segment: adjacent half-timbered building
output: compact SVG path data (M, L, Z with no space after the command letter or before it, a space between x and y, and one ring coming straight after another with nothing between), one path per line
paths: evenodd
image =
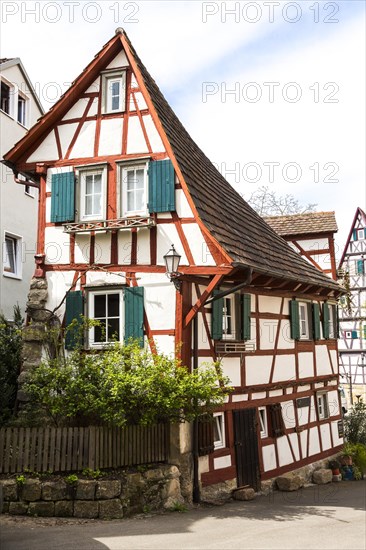
M351 394L366 397L366 214L361 208L357 208L339 265L338 276L348 290L347 294L341 298L339 312L340 334L339 348L340 362L340 371L343 378L347 380Z
M311 212L307 213L279 216L272 216L264 218L267 223L281 236L289 243L289 245L310 263L336 280L337 280L334 236L338 229L334 212Z
M342 287L300 256L258 216L222 176L187 133L141 61L123 30L118 29L115 36L104 46L60 100L4 158L14 171L39 182L40 191L36 279L47 281L47 310L54 310L68 294L58 312L66 324L81 312L100 321L106 330L91 329L85 346L100 348L113 338L137 337L154 351L174 354L178 347L184 364L197 369L207 361L221 359L224 372L230 379L233 391L222 409L215 414L215 448L200 448L199 475L203 486L236 479L238 484L259 487L261 481L334 454L341 444L335 304ZM164 257L173 245L182 258L173 284L167 277Z

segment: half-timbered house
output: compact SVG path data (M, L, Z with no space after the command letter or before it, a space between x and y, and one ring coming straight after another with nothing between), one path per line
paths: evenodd
M85 345L100 348L114 336L119 340L132 336L161 352L174 354L179 346L182 361L191 368L199 368L205 362L219 359L234 389L223 408L216 413L214 448L200 448L199 474L202 487L231 480L258 488L262 481L334 454L341 444L335 304L342 288L297 253L259 217L221 175L187 133L138 56L123 30L118 29L115 36L106 44L56 104L4 158L14 171L39 182L40 192L36 278L47 283L46 309L53 310L70 291L58 312L67 323L81 312L103 323L106 331L91 329ZM182 259L172 281L167 278L164 257L173 246Z
M311 212L289 215L264 217L265 221L281 236L287 241L290 246L313 265L336 280L337 279L334 235L338 230L334 212Z
M341 299L339 311L340 337L339 345L340 363L340 371L350 390L351 401L355 395L366 397L366 214L361 208L357 208L339 265L338 276L348 290L347 294Z

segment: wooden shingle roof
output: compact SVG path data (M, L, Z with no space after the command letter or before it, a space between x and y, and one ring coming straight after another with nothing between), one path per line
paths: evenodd
M260 273L340 290L339 285L306 261L299 254L292 250L285 240L276 233L245 201L224 178L189 135L173 111L155 82L138 56L128 39L128 43L164 130L170 143L200 217L205 225L235 263L243 264Z
M307 235L327 233L334 233L338 231L337 225L334 212L313 212L308 213L289 215L264 217L265 222L270 225L274 231L283 237L288 237L296 235Z

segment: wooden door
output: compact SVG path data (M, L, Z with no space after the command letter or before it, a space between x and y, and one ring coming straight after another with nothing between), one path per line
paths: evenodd
M238 487L245 486L250 486L257 492L260 487L260 476L257 434L257 424L256 409L251 409L233 410L234 434L234 438L236 461Z

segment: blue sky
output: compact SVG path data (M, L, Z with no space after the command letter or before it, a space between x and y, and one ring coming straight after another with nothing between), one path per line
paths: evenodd
M203 2L197 1L91 2L84 0L71 3L75 18L70 17L71 4L65 1L9 2L1 2L1 57L20 57L48 110L54 100L81 71L120 25L125 28L137 51L187 129L205 152L225 172L238 167L237 174L226 174L230 182L246 197L259 185L268 185L279 193L291 193L303 203L318 203L318 210L335 210L340 231L336 245L342 250L356 207L366 207L365 192L365 5L363 0L276 2ZM269 181L268 165L277 162L274 181ZM258 165L262 176L257 182L249 167ZM225 87L238 90L239 97L224 94ZM274 83L274 101L269 101L269 83ZM258 102L249 101L255 91L262 93ZM211 95L203 95L208 86L217 91ZM293 93L301 93L301 99L292 103ZM271 23L268 3L272 5L274 19ZM235 15L227 14L229 9L236 10ZM296 169L302 176L296 181Z

